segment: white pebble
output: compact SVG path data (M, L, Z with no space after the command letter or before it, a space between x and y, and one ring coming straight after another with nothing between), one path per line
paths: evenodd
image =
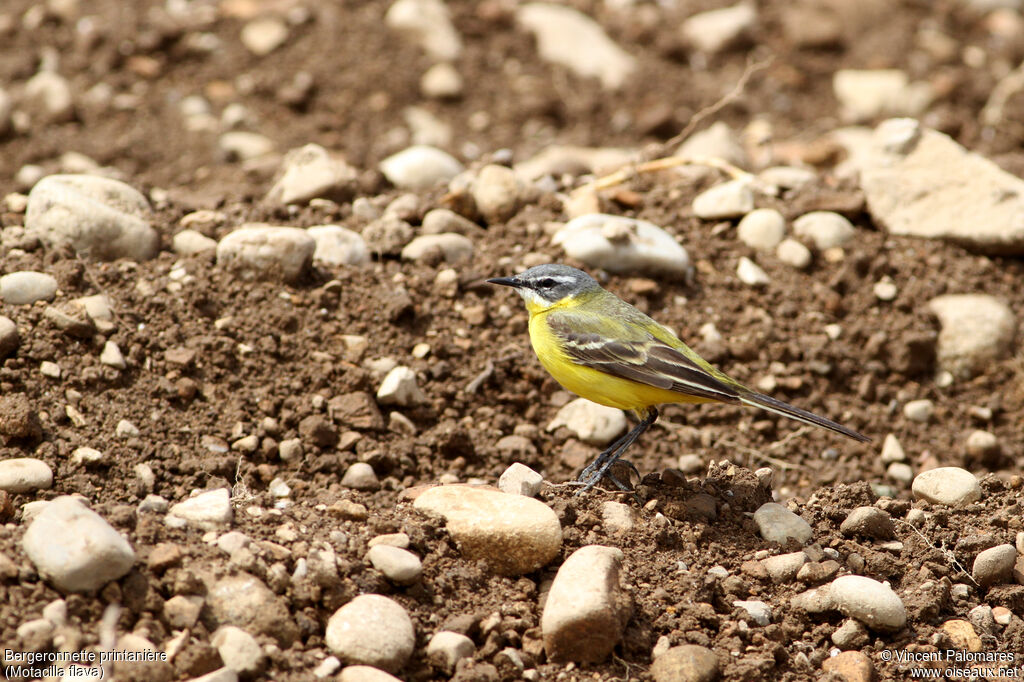
M440 631L431 637L426 649L427 657L432 664L447 672L453 671L457 662L464 658L471 658L475 652L475 645L469 637L459 633L448 631Z
M955 507L962 507L981 499L982 493L981 486L974 474L959 467L940 467L919 473L913 480L912 491L916 497L936 504Z
M770 607L765 602L756 600L746 601L742 600L733 601L733 606L743 609L755 623L763 627L770 624L772 615Z
M904 449L895 435L891 433L886 435L882 447L880 458L883 463L888 464L894 462L902 462L906 460L906 455Z
M895 283L890 278L886 277L874 284L873 291L875 296L881 301L889 302L895 299L898 294L898 289Z
M428 489L413 502L415 510L439 514L445 518L447 530L459 546L461 554L469 561L484 560L494 572L506 575L519 575L535 571L555 558L560 550L562 542L562 530L556 514L552 509L540 501L520 495L511 495L493 490L457 485L447 485Z
M172 240L172 249L177 255L186 256L215 250L217 246L217 242L210 238L195 230L190 229L186 229L175 234Z
M240 40L245 47L256 56L264 56L272 52L286 42L288 38L288 27L283 21L274 17L259 17L248 22L243 26L240 36Z
M126 361L117 344L111 341L106 341L100 356L100 362L105 365L123 370L127 367Z
M313 261L329 266L348 265L357 265L368 262L370 258L369 250L362 236L358 233L337 225L320 225L307 228L307 232L315 240L315 249L313 255Z
M241 628L230 625L226 625L217 629L212 636L211 643L217 650L221 660L228 669L243 675L254 675L260 671L263 665L265 656L262 648L253 636Z
M812 259L812 255L810 251L805 245L798 241L790 238L786 238L776 247L776 256L783 262L797 269L802 270L807 268L811 263Z
M417 261L432 253L439 254L445 263L454 264L467 260L472 257L474 250L474 245L472 241L463 235L455 233L443 233L439 234L427 234L416 237L402 249L401 256L403 260Z
M982 551L976 556L972 569L972 577L983 588L998 584L1012 582L1012 574L1018 555L1016 547L1010 544L1002 544Z
M765 208L753 210L745 215L738 224L737 233L740 240L746 245L759 250L768 250L776 248L785 237L786 223L785 218L777 210Z
M297 280L311 263L316 246L315 240L304 229L256 224L246 224L222 238L217 247L217 264L250 277L263 278L279 277L288 283Z
M549 661L556 662L596 663L604 660L621 639L630 608L625 601L620 579L623 554L619 548L589 545L574 551L560 567L552 583L541 619L541 627L545 651Z
M462 39L451 21L448 8L442 0L396 0L389 8L385 16L385 24L391 29L403 35L426 52L429 57L438 61L448 61L456 59L462 52Z
M366 556L376 570L380 571L389 580L400 585L411 585L420 579L423 569L421 561L417 556L408 550L383 544L379 544L370 548Z
M6 303L12 305L28 305L40 300L51 301L55 297L58 286L57 280L49 274L30 271L19 271L0 276L0 298Z
M991 296L978 294L940 296L931 300L927 307L938 317L941 328L937 344L937 359L941 368L952 373L957 379L967 379L986 371L995 363L1009 355L1012 349L1017 327L1015 315L1004 302Z
M390 370L382 382L377 393L377 401L383 405L413 406L429 403L429 399L419 387L415 371L405 366L397 366Z
M849 243L856 235L856 231L850 221L838 213L826 211L815 211L803 215L795 220L793 224L794 233L798 236L811 240L819 251L824 251L837 247L842 247Z
M837 577L828 587L829 595L836 608L845 615L856 619L875 631L898 631L906 624L906 610L900 597L887 585L867 577L855 575Z
M754 209L754 196L749 182L742 180L731 180L712 187L696 196L691 204L695 216L707 220L727 219L743 216Z
M517 494L529 497L535 497L540 490L543 480L541 475L526 465L516 462L506 469L499 478L498 486L501 491L510 494Z
M575 218L564 225L552 238L553 243L561 246L569 257L580 261L591 267L604 269L610 272L625 274L667 274L686 279L692 276L693 266L686 249L661 227L649 222L632 218L596 213L589 213Z
M422 76L420 82L420 91L426 97L437 99L453 99L462 96L464 86L462 76L450 62L440 62L430 67Z
M415 633L413 623L403 607L389 598L374 594L365 594L357 597L340 608L331 616L327 624L324 640L329 650L347 663L368 665L395 673L402 668L411 656L415 643Z
M233 516L229 491L225 488L218 489L202 493L174 505L170 509L168 515L169 520L173 518L179 519L189 525L206 530L218 529L230 524Z
M628 423L622 410L598 404L580 397L562 407L546 428L550 433L563 425L583 441L593 445L603 446L609 444L626 430Z
M740 258L737 269L737 277L745 284L756 287L765 286L770 283L770 279L766 272L759 266L744 255Z
M691 16L684 21L681 27L682 35L702 52L715 53L722 51L733 45L747 33L755 28L757 21L757 11L754 5L741 3L733 6L701 12Z
M267 194L266 199L270 203L281 206L296 204L306 204L315 198L343 199L352 193L357 171L342 159L332 156L325 148L313 143L288 151L283 158L279 177Z
M384 176L396 187L415 190L427 189L450 180L464 170L463 165L456 159L442 150L426 145L415 145L382 160L379 167Z
M53 482L53 472L49 465L40 459L32 458L13 458L0 461L0 490L13 494L30 492L41 489L47 489L51 487Z
M128 542L100 516L71 496L61 496L48 503L33 519L22 540L23 549L38 571L60 589L72 592L86 592L98 589L109 581L119 579L131 569L135 561L135 554Z
M349 466L341 480L342 486L358 490L369 491L379 490L380 486L379 481L371 465L365 462L356 462Z
M908 419L920 423L927 423L931 418L934 411L934 404L931 400L925 399L911 400L905 404L903 410L903 414Z
M72 462L80 466L87 466L103 462L105 458L103 453L96 449L89 447L78 447L72 452L71 457Z

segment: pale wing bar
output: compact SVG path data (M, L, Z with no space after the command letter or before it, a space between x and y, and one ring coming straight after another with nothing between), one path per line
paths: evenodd
M618 377L696 397L728 403L740 403L739 393L713 377L678 351L656 340L652 335L648 341L609 341L599 334L574 332L566 325L549 319L549 326L564 342L563 348L571 360L577 363Z

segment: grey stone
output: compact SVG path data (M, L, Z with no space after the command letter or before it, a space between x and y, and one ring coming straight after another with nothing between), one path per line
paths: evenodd
M830 596L837 609L843 614L856 619L875 631L897 631L903 628L907 619L905 607L899 596L887 585L863 576L850 575L837 578L828 586Z
M782 505L775 503L765 503L754 512L754 520L758 527L760 533L765 540L785 545L790 539L794 539L803 544L808 543L814 535L809 523Z
M0 298L6 303L12 305L28 305L40 300L51 301L55 297L58 286L56 279L49 274L30 271L18 271L3 275L0 279Z
M280 175L268 193L266 199L270 203L279 205L304 204L315 198L323 198L336 200L347 199L353 193L357 172L342 159L333 157L327 150L317 144L308 144L285 154Z
M414 145L381 161L379 167L384 176L396 187L415 190L427 189L450 180L464 170L462 164L452 156L437 148L425 145Z
M22 457L0 460L0 490L14 494L31 492L52 487L53 481L53 472L49 465L39 459Z
M915 497L940 505L955 507L962 507L981 499L982 493L980 484L975 476L970 472L958 467L940 467L919 473L913 480L912 491Z
M363 237L358 233L337 225L320 225L307 228L307 232L315 241L315 249L313 255L313 261L330 266L349 265L357 265L365 263L370 260L369 250Z
M217 247L217 264L240 273L244 276L259 278L280 278L287 282L293 282L303 274L311 262L316 246L315 240L304 229L260 224L245 224L222 238Z
M375 569L383 573L388 580L400 585L411 585L420 579L423 570L422 563L416 555L404 549L383 544L379 544L370 548L366 556Z
M365 594L357 597L336 611L328 621L324 640L329 650L347 663L369 665L391 672L397 672L405 665L414 650L415 634L413 623L403 607L389 598L374 594Z
M585 263L588 267L601 268L618 274L667 274L686 279L693 275L693 266L686 249L664 230L650 222L626 217L595 213L580 216L568 222L551 238L554 244L562 246L567 256Z
M1015 315L1005 303L991 296L980 294L954 294L936 297L928 303L928 308L939 320L941 327L936 349L937 359L940 367L960 379L968 379L987 370L991 366L1009 355L1013 348L1017 325Z

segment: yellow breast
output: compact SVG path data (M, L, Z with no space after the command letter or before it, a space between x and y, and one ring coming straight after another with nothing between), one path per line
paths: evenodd
M558 383L571 392L600 404L626 410L637 410L651 406L668 403L706 402L686 395L621 378L578 364L572 360L560 349L558 340L546 322L546 311L531 312L529 327L531 342L540 362Z

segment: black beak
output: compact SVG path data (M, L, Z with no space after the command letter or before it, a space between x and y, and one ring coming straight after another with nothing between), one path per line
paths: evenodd
M516 288L521 286L521 282L515 277L502 277L498 278L487 279L488 283Z

